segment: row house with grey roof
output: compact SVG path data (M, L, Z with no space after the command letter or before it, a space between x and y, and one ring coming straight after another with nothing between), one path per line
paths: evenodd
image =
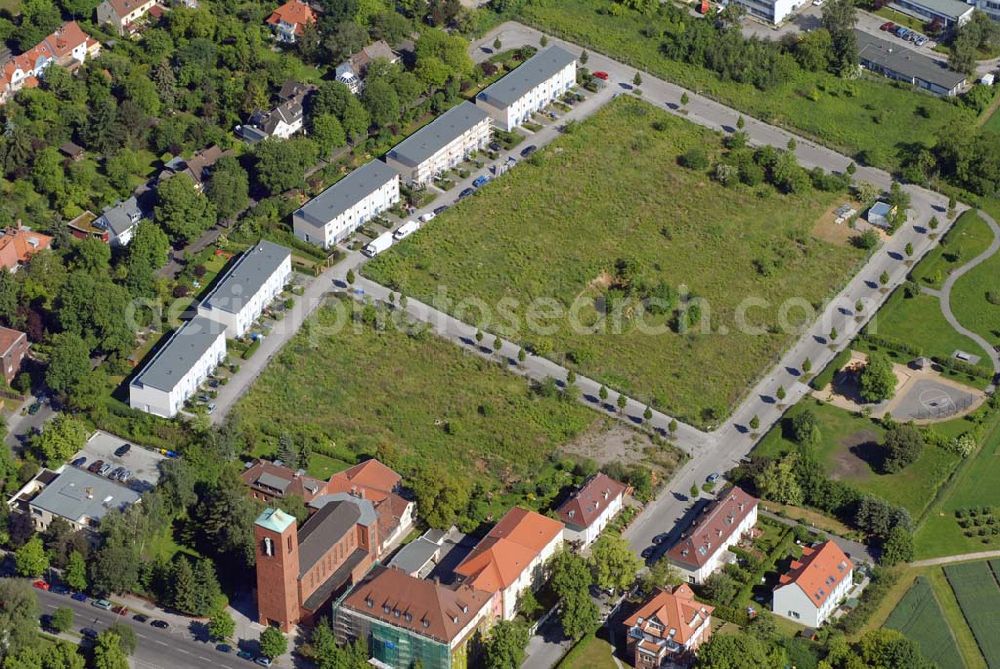
M492 120L488 114L471 102L465 101L442 114L433 121L411 135L388 152L385 158L386 163L396 171L406 183L419 187L428 184L437 175L457 166L476 151L485 149L490 141L492 130Z
M532 115L569 90L576 82L577 57L562 47L552 46L533 56L514 70L478 94L475 104L490 116L497 127L509 132L530 119Z

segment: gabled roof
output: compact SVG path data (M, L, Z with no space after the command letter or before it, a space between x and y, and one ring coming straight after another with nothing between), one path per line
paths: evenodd
M358 524L362 524L367 511L374 518L374 511L370 509L370 502L366 510L364 501L346 498L326 500L324 495L320 500L326 501L303 524L298 532L299 564L299 574L300 578L304 575L336 544L349 533L354 533ZM310 506L316 505L315 501Z
M303 498L304 502L308 503L325 490L326 483L322 481L306 475L302 471L297 472L285 466L263 460L256 460L241 473L242 480L250 487L275 497L284 497L288 495L297 495Z
M670 561L695 568L706 564L757 505L758 500L738 487L734 487L725 491L693 521L692 525L686 530L684 538L669 549L667 555Z
M804 547L801 560L792 562L788 572L780 576L778 588L793 584L797 585L815 606L819 607L827 600L841 582L852 574L853 563L835 542L829 540L816 547Z
M356 73L363 74L372 61L380 58L394 63L398 58L389 45L383 40L377 40L361 49L350 57L349 62Z
M407 631L449 645L455 642L463 629L481 613L491 600L491 594L465 585L457 588L445 587L433 581L415 578L398 569L379 566L371 570L343 601L341 606L347 609Z
M388 183L398 178L398 174L381 160L375 159L348 174L301 207L295 214L301 220L315 227L322 228L346 211Z
M307 3L299 0L290 0L273 11L266 21L270 25L275 25L281 23L293 26L295 35L302 35L305 24L315 22L316 18L315 13Z
M577 60L577 56L558 46L552 46L537 53L511 72L481 92L478 97L500 108L504 108L512 104L537 87L550 79Z
M935 85L949 91L966 82L967 76L950 69L943 64L911 49L900 47L893 43L860 30L855 29L858 47L858 53L862 64L873 64L880 68L911 78L915 78ZM957 1L953 4L958 6L967 7L970 11L974 8Z
M136 197L134 195L105 209L96 223L100 226L106 226L117 238L135 226L144 216L143 212Z
M684 646L714 610L714 607L695 601L693 591L685 583L675 587L673 591L661 590L623 623L626 628L638 627L646 635L671 640ZM650 620L656 621L657 626L649 625Z
M132 12L141 7L149 2L149 0L104 0L112 9L117 16L122 19Z
M572 528L584 529L588 527L607 510L614 500L625 494L627 487L603 473L599 472L588 480L577 492L557 509L557 513L564 524Z
M507 588L516 581L519 576L541 553L545 547L561 536L564 524L540 514L516 506L502 518L455 570L456 574L464 576L466 582L479 589L494 592Z
M25 332L5 327L0 327L0 355L6 354L16 343L27 336Z
M0 238L0 265L10 270L15 269L20 263L24 263L34 254L50 247L52 237L34 231L19 225L18 226L5 229Z
M399 485L401 481L401 476L378 460L373 458L360 463L346 470L337 473L332 476L328 484L328 491L332 493L343 492L357 495L375 502L380 502L388 497Z

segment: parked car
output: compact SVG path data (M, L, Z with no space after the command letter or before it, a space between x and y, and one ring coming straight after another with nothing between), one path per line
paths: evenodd
M75 592L71 595L71 599L81 602L87 602L87 596L83 593Z
M118 476L124 471L124 468L119 466L111 470L108 474L108 478L117 480Z
M115 613L119 615L126 615L128 612L128 608L124 606L120 605L115 605L111 610Z
M88 466L87 470L92 473L97 473L101 469L104 464L103 460L96 460Z
M98 632L91 628L83 628L81 631L81 635L85 638L91 640L95 640L98 636Z
M668 533L661 533L661 534L654 536L652 540L653 544L658 545L667 539Z
M418 222L410 220L406 222L393 233L393 240L398 241L404 239L413 233L420 229L420 225Z
M897 26L895 32L896 36L901 38L905 38L910 31L910 30L902 26Z
M102 476L107 476L109 472L114 468L110 463L103 463L97 473Z
M423 214L418 218L421 223L426 223L432 220L436 217L436 213L432 212L428 212Z
M109 600L105 599L99 599L92 602L92 606L105 610L111 610L113 605Z
M64 595L69 593L70 591L68 587L61 584L51 585L50 591L56 594Z
M216 404L214 403L209 403L206 408L206 412L210 415L214 412L216 408Z
M497 142L491 142L488 148L493 151L499 151L502 149L501 145Z
M481 175L474 180L472 185L476 188L479 188L483 186L488 183L489 179L486 175Z
M115 456L122 457L129 453L132 445L128 443L124 443L118 448L114 452Z
M476 189L470 187L462 190L457 198L463 199L474 194Z
M149 616L139 613L132 616L133 620L140 623L145 623L149 620Z
M536 151L538 147L535 145L530 145L521 150L520 154L522 158L526 158L532 155Z
M641 552L641 556L643 559L647 559L651 557L655 551L655 546L650 546L645 549Z
M260 666L265 667L270 667L273 661L269 658L264 656L256 657L255 663Z
M157 619L158 620L154 620L149 624L153 627L159 629L168 629L170 624L165 621Z
M923 36L919 36L915 41L916 46L920 47L924 45L929 40L925 37Z
M242 649L237 651L237 657L247 660L254 660L254 655L250 652Z
M594 77L605 81L609 80L609 74L604 71L596 71L592 73Z
M118 475L117 480L120 482L125 483L132 478L132 473L129 469L125 469Z
M86 464L87 460L86 457L79 457L72 461L71 465L75 467L81 467Z
M713 484L722 476L718 473L711 473L706 479L707 483L712 484Z
M443 205L434 209L433 212L434 216L439 215L448 209L448 205Z
M43 404L39 401L35 401L29 406L28 411L28 415L35 415L40 409Z
M226 644L219 644L214 648L218 651L222 653L227 653L227 654L232 652L232 647Z
M893 22L889 21L884 23L880 26L880 30L885 31L890 31L895 30L896 26Z
M32 585L34 588L47 591L50 589L50 586L45 580L39 579L33 582Z

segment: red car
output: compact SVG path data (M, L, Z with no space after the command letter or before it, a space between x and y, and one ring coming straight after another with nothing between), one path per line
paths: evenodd
M602 80L607 81L609 77L608 73L603 71L596 71L592 73L594 77Z
M45 580L39 579L32 583L33 587L38 589L47 591L50 589L50 585Z
M889 31L894 30L896 26L893 22L886 22L880 26L880 30L883 31Z

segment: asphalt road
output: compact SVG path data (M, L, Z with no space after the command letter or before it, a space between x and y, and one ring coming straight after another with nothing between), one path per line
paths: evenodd
M141 624L131 619L132 612L122 616L92 606L90 602L79 602L67 596L36 589L41 614L52 614L57 607L70 607L74 613L74 630L79 633L81 629L88 627L100 632L117 622L127 624L135 630L137 637L137 649L131 659L132 665L138 669L162 669L199 668L214 666L229 669L247 669L255 665L232 654L227 655L215 650L213 644L195 641L188 630L172 627L166 631L151 627L149 623Z

